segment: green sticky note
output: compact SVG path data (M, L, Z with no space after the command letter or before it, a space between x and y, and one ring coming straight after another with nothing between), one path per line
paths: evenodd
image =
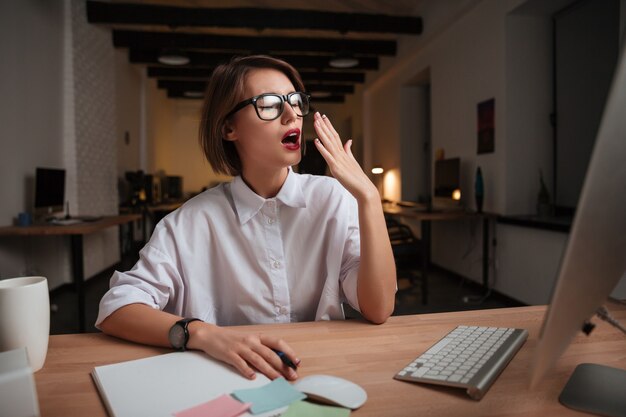
M285 413L282 414L282 417L348 417L350 414L350 409L331 406L324 406L303 401L299 401L291 404Z
M292 387L284 378L278 378L270 383L258 388L236 390L231 394L240 401L246 403L251 403L250 413L257 414L287 406L294 402L306 398L306 395Z

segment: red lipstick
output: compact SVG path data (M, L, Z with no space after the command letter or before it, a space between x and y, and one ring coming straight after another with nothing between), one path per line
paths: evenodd
M296 129L291 129L286 132L283 136L281 142L285 148L291 151L295 151L300 149L300 136L301 132L300 129L294 128Z

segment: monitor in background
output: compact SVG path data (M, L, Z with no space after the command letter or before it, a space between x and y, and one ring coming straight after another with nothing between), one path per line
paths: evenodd
M167 178L168 194L168 198L171 200L183 200L183 180L182 176L168 176Z
M36 168L35 191L35 216L48 216L54 213L63 212L64 208L65 188L65 170L61 169L43 168Z
M460 158L452 158L448 159L443 159L435 161L434 183L434 194L433 205L437 208L449 208L460 207L461 194L460 189Z
M626 108L626 54L622 53L603 115L577 207L571 232L561 263L551 302L547 312L531 370L531 386L535 386L547 373L582 327L604 303L626 270L626 163L626 118L623 113ZM601 414L595 407L615 405L620 397L623 405L626 371L594 365L583 374L575 371L560 398L564 404L570 388L576 388L574 395L587 394L594 385L614 389L614 394L608 388L599 393L605 398L589 396L586 410L604 415L614 415L605 409ZM605 383L597 385L598 378Z

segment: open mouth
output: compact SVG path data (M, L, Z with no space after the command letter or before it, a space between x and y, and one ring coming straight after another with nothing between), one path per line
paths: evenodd
M299 129L292 129L287 131L283 137L281 142L284 147L288 150L293 151L299 150L300 146L300 135L301 133Z
M283 144L289 144L294 145L298 143L300 132L298 129L294 129L287 132L283 138L282 141Z

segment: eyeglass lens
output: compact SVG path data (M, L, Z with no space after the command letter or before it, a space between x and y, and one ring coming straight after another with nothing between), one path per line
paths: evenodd
M277 118L282 114L283 108L283 100L281 96L271 94L267 94L258 98L255 103L259 117L264 120L272 120ZM309 110L309 101L307 96L302 93L293 93L288 96L289 103L297 115L302 117L307 115Z

